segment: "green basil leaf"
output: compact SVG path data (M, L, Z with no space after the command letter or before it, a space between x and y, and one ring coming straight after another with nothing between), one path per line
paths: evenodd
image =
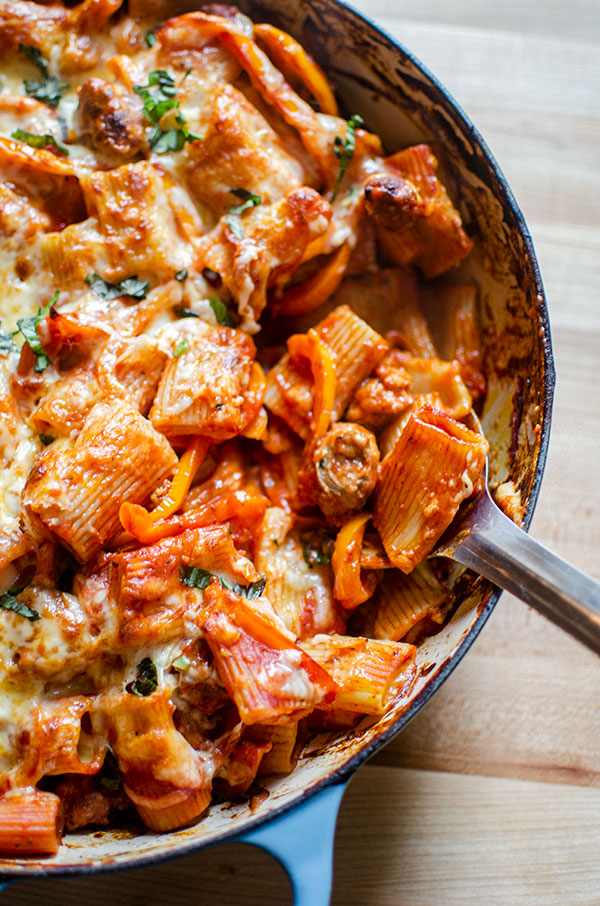
M40 81L28 79L23 80L25 91L27 95L53 108L57 107L60 100L64 92L68 86L66 83L61 83L55 76L49 76L44 82Z
M179 306L174 309L176 315L181 318L191 317L198 318L199 316L197 313L190 309L183 306Z
M156 154L161 154L166 153L169 151L176 151L181 150L186 140L184 133L180 130L171 129L166 131L159 130L158 135L155 131L149 141L150 146Z
M38 48L20 43L19 46L19 52L35 66L45 78L49 75L49 70L48 65L41 52Z
M211 581L215 576L208 571L193 567L180 567L180 578L183 583L191 587L195 587L202 590L206 589ZM260 597L263 593L266 585L266 579L262 578L246 586L236 582L230 583L227 579L219 578L222 587L248 599Z
M118 283L111 283L106 281L97 274L88 274L84 280L97 295L109 301L124 296L129 296L139 301L143 299L147 296L149 289L149 281L138 280L137 275L125 279Z
M175 279L179 282L183 282L187 279L188 275L188 271L185 267L175 273Z
M243 201L242 205L233 206L228 209L228 214L239 215L251 207L259 206L262 202L261 196L254 194L243 188L238 188L234 189L229 189L230 193L235 195Z
M183 566L180 569L180 581L188 586L203 590L207 588L214 575L209 572L195 567Z
M135 276L124 279L119 285L122 295L128 296L138 300L144 299L147 295L149 288L149 282L140 280Z
M59 81L56 77L50 74L48 64L38 48L21 44L19 46L19 52L29 60L40 72L43 80L23 79L26 94L52 107L56 107L68 85Z
M169 111L173 109L177 109L179 103L176 98L167 98L167 99L160 101L154 105L152 118L154 122L158 123L161 118Z
M37 333L37 328L40 323L47 315L58 299L58 290L56 290L51 300L43 308L39 308L37 314L27 319L19 319L17 322L18 329L36 357L34 367L34 372L40 373L50 364L50 360L42 346L41 342Z
M140 696L145 697L152 694L158 688L158 678L156 666L150 657L145 657L138 665L136 679L127 689L130 693Z
M364 125L364 121L360 115L356 114L347 121L346 134L345 140L340 136L336 136L334 142L334 152L340 161L340 166L338 174L330 200L333 203L342 180L354 153L356 136L355 137L356 128Z
M145 42L148 47L151 48L157 45L158 41L157 37L153 29L151 29L145 33Z
M243 239L244 237L242 226L240 220L235 216L226 216L222 218L229 227L234 236L238 239Z
M187 128L185 117L178 111L175 118L178 127L164 130L159 125L163 116L170 110L179 110L179 101L176 97L176 91L174 79L170 74L163 70L155 70L149 73L147 86L134 85L134 90L142 100L145 118L149 123L155 127L148 140L150 146L155 153L160 154L180 150L187 141L194 141L197 137L191 134Z
M26 143L31 147L38 149L46 149L49 147L60 154L65 156L69 156L69 152L67 148L56 140L54 136L49 133L45 133L40 135L25 131L26 130L18 129L13 132L11 137Z
M0 334L0 355L7 355L13 352L19 350L14 341L11 334L6 335Z
M185 337L179 340L175 345L173 351L173 357L177 358L189 350L190 346L189 340Z
M221 577L220 581L222 586L240 596L249 599L256 598L262 596L266 583L266 579L262 578L247 586L241 584L236 582L231 583Z
M263 594L266 584L266 578L262 578L247 586L244 586L236 583L233 590L242 596L248 599L258 598Z
M217 322L221 325L229 327L235 327L235 322L231 316L227 308L220 298L214 294L210 294L209 301L212 309L215 315Z
M31 622L37 621L40 617L40 614L35 610L30 608L25 604L19 601L13 594L6 592L0 596L0 607L6 610L11 611L27 619Z
M148 82L148 86L159 86L159 89L167 96L175 96L175 82L173 77L169 73L164 70L155 70L150 72Z

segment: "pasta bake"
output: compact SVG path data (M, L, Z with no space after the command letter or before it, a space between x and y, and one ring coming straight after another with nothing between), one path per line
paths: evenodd
M2 286L0 352L0 683L0 851L10 854L53 854L67 831L137 818L150 831L168 831L201 819L214 798L251 798L268 776L290 772L310 735L381 717L407 697L416 679L416 646L440 628L452 611L453 595L443 564L430 558L441 535L480 483L489 444L468 418L485 397L475 289L455 271L473 246L442 179L437 150L423 143L388 154L358 112L338 109L335 93L317 63L295 39L268 23L254 23L232 6L214 5L176 15L166 0L87 0L77 5L0 0L0 43L4 58L0 106L0 267Z

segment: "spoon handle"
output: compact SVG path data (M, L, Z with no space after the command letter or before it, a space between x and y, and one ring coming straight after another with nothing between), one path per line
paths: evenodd
M471 529L456 547L452 555L455 560L472 569L521 599L595 652L600 655L600 584L573 567L527 535L500 510L487 495L482 494L470 519Z

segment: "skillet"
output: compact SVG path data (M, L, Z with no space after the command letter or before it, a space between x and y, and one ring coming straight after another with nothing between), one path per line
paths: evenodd
M542 478L549 435L554 375L548 316L539 271L528 230L508 185L481 137L448 93L407 50L355 11L335 0L245 0L238 5L256 21L268 21L294 34L323 67L337 87L343 114L361 113L368 128L380 135L388 153L421 141L433 142L444 164L443 178L475 243L475 249L457 273L457 282L474 282L479 286L485 365L490 387L481 420L491 445L490 480L492 487L511 480L524 508L524 528L529 527ZM417 650L421 674L408 700L379 720L366 718L350 732L320 735L306 747L293 774L268 783L269 796L253 810L248 803L214 805L197 825L163 835L133 835L121 829L67 836L56 857L0 860L0 879L5 885L16 879L99 872L143 866L232 840L254 843L276 854L291 872L297 906L321 906L329 901L332 847L336 816L346 782L354 771L404 727L437 690L466 653L493 610L500 594L487 580L468 574L461 578L458 605L449 623ZM192 8L173 4L172 15Z

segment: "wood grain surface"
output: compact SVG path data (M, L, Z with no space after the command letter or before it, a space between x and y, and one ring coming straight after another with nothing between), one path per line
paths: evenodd
M336 841L334 905L343 906L596 906L600 904L600 661L513 598L505 594L471 652L421 714L350 783L340 814ZM354 4L408 46L445 84L479 128L508 179L530 227L547 290L558 379L549 460L531 534L600 580L600 389L597 376L600 357L600 4L595 0L477 0L354 0ZM49 906L92 904L250 906L292 903L291 889L283 870L272 858L250 847L230 845L162 866L121 875L20 884L2 894L4 906L42 901Z

